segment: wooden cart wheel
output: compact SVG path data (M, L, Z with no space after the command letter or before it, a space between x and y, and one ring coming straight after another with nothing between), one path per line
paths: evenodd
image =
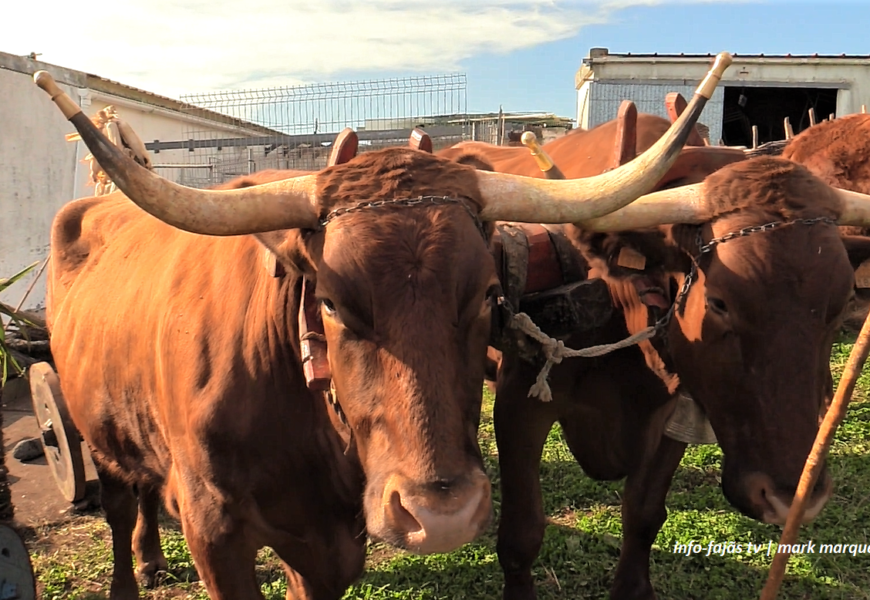
M30 558L25 545L21 538L11 527L0 524L0 600L10 599L21 600L36 600L36 590L35 579Z
M29 372L33 408L40 428L42 442L47 462L64 498L70 502L76 502L84 497L86 482L80 435L71 418L61 391L59 379L52 367L46 361L31 365Z

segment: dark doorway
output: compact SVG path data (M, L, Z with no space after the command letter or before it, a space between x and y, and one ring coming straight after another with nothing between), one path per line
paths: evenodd
M722 136L725 145L752 147L752 125L758 126L758 144L785 139L784 118L788 116L795 135L810 126L808 111L812 106L818 123L836 112L837 90L820 88L756 87L726 86L724 92L724 103Z

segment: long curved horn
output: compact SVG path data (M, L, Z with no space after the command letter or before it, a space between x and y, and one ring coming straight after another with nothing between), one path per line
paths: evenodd
M304 176L236 190L201 190L178 185L142 167L106 139L68 95L59 88L49 73L39 70L34 75L34 82L49 95L64 115L75 127L83 140L102 168L130 200L157 218L177 228L200 234L223 236L246 234L293 228L312 228L316 226L318 214L315 208L315 193L316 175Z
M839 188L834 188L838 196L843 203L843 210L838 221L839 225L847 225L867 227L870 226L870 195L868 195Z
M626 207L598 218L582 221L577 224L585 230L602 232L615 231L622 231L675 223L700 223L707 219L711 212L705 200L704 182L646 194ZM837 188L833 188L843 204L843 209L837 224L870 227L870 195Z
M663 190L642 196L630 205L601 217L582 221L576 224L584 230L604 232L633 230L665 224L680 223L700 223L709 217L710 211L705 201L704 182Z
M560 223L579 222L605 215L626 206L653 188L666 173L678 156L707 101L711 96L723 73L732 61L730 54L722 52L718 55L711 69L696 91L689 105L664 136L645 152L629 163L606 173L588 178L562 181L513 176L506 174L480 171L476 174L485 205L481 211L481 218L485 220L504 220L543 223Z

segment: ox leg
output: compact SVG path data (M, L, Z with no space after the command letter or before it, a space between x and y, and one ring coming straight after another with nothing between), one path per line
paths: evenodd
M195 507L187 506L181 512L183 532L200 577L204 584L211 600L264 600L256 579L255 569L257 548L245 534L243 521L232 517L226 507L221 507L218 499L202 493L201 500Z
M649 568L651 547L667 516L665 501L675 472L686 449L686 444L663 436L655 452L646 452L642 462L627 476L622 506L623 543L610 596L611 600L655 600L656 596L650 581Z
M133 548L137 562L137 573L139 581L145 587L152 587L156 584L158 572L168 570L167 561L161 549L160 542L158 517L161 497L159 488L148 486L141 486L139 490L139 506L138 517L133 535Z
M534 600L536 596L531 568L540 551L546 526L541 493L539 470L542 451L549 432L558 416L553 402L543 403L527 396L528 389L535 382L535 375L523 365L518 365L519 372L515 375L504 373L500 377L494 411L494 422L499 458L502 500L496 552L505 577L503 600Z
M130 486L115 476L99 462L95 455L94 460L101 486L101 503L112 533L113 559L113 572L109 600L136 600L139 596L137 583L133 569L132 539L136 518L136 498Z
M367 537L360 533L361 527L353 517L346 521L336 514L330 533L329 526L318 528L310 535L306 536L306 543L301 544L297 541L274 544L273 548L282 560L288 584L286 600L338 600L343 597L348 587L361 576L365 566Z

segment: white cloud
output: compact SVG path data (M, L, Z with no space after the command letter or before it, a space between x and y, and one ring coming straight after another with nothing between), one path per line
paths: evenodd
M334 73L351 70L441 72L459 70L463 60L484 52L503 53L573 36L585 25L605 22L612 11L630 6L658 4L669 0L614 0L609 2L484 0L369 0L365 2L345 0L117 0L99 3L92 1L72 3L51 3L40 8L47 13L39 21L33 18L36 7L25 2L7 3L0 29L1 50L17 54L42 53L39 60L96 74L173 97L186 92L233 88L249 88L329 80Z

